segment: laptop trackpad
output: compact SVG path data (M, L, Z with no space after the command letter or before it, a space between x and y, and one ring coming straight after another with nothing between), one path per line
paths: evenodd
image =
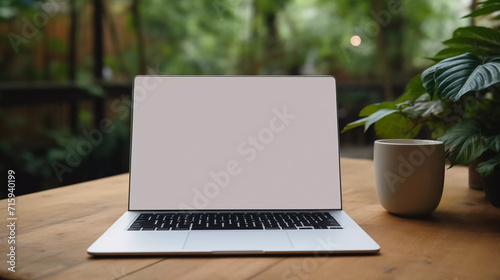
M185 250L222 252L239 251L250 251L289 250L293 248L293 247L286 233L281 231L254 231L220 230L218 231L204 230L202 231L191 231L184 246Z

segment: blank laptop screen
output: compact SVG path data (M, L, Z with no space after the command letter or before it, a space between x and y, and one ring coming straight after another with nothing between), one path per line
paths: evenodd
M331 77L199 76L139 76L135 78L133 96L131 166L129 210L211 210L270 209L341 209L335 80Z

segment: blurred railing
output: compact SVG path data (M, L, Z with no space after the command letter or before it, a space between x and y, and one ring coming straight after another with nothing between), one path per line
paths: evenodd
M69 103L71 107L69 119L70 119L70 127L72 132L78 133L78 104L83 101L92 101L94 104L93 114L96 127L98 127L99 121L105 117L105 111L104 101L107 99L119 98L121 96L130 96L133 87L129 84L102 84L95 86L78 85L73 83L49 84L42 84L30 83L29 85L17 84L0 84L0 107L7 108L17 106L36 105L40 105L52 103ZM97 88L99 93L94 92Z

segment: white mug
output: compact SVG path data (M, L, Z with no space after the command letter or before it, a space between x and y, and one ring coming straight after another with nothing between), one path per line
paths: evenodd
M422 215L430 213L437 208L441 198L443 189L445 164L444 157L444 147L443 142L432 140L402 139L375 140L374 149L375 179L377 196L382 206L391 213L398 215L404 215L409 216Z

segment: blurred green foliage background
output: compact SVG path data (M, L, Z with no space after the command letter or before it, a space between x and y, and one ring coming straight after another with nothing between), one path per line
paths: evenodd
M399 95L410 78L433 63L428 59L443 47L440 42L450 37L455 28L475 24L472 19L459 19L474 8L478 1L468 0L368 0L360 1L338 0L200 0L166 1L158 0L0 0L0 174L11 168L19 174L18 194L26 193L121 173L128 172L129 127L129 98L133 76L140 74L200 75L298 75L324 74L336 76L338 82L340 127L356 118L360 108L377 101L392 100ZM74 166L67 165L68 154L84 141L89 141L82 132L94 129L103 118L109 119L115 127ZM370 143L374 134L353 131L342 135L341 146ZM101 57L96 50L96 36L102 36ZM56 162L71 168L60 171ZM100 17L102 25L96 25L96 17ZM6 196L3 188L0 196Z

